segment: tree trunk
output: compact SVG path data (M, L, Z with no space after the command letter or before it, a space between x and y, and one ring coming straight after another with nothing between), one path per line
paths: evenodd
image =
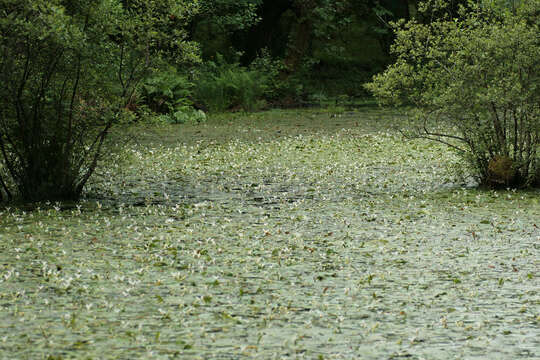
M311 43L313 33L313 16L312 12L315 7L315 0L296 0L293 5L293 9L296 15L297 23L291 33L287 51L284 61L285 68L281 78L285 78L297 71L303 60L308 53Z

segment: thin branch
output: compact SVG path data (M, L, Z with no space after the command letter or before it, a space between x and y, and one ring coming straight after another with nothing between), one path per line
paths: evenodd
M15 169L13 162L11 161L6 149L4 141L1 135L0 137L0 150L2 153L6 166L7 167L10 174L13 179L18 179L19 177Z
M77 164L77 168L81 168L86 160L94 150L94 148L98 142L104 132L107 132L110 127L112 126L113 122L113 120L111 120L105 124L104 128L100 131L98 133L90 145L83 152L80 158L80 160ZM86 135L86 131L82 130L79 135L79 142L82 144Z
M31 53L31 48L29 36L27 36L26 43L26 59L23 74L18 88L16 94L15 100L17 112L21 116L17 116L17 119L21 125L25 128L26 127L24 123L25 122L27 117L22 104L22 97L24 89L28 80L29 75L30 71ZM22 119L23 123L20 123Z
M438 142L446 145L462 153L464 153L468 152L468 151L457 146L447 141L445 141L438 137L433 137L427 134L425 135L419 135L420 138L423 138L429 140Z
M105 127L98 136L95 140L99 140L98 146L94 153L92 161L88 169L81 179L76 189L76 194L80 195L82 192L84 186L96 168L99 157L101 154L101 149L103 145L105 137L107 136L109 129L113 126L113 122L114 121L110 120Z
M74 105L78 89L81 76L82 66L82 50L79 50L77 57L76 73L75 82L73 86L70 102L68 121L68 131L65 143L66 144L65 157L67 160L67 156L71 151L71 141L73 129L73 125ZM85 21L83 27L83 33L85 32L89 22L90 17L90 13L88 12L85 17ZM64 169L64 173L66 173L67 169ZM69 164L65 164L66 167Z
M17 148L15 141L13 140L9 134L9 128L3 116L0 119L0 125L2 125L3 129L3 135L11 146L11 152L14 153L16 159L17 157L22 163L24 158L20 152ZM7 154L5 157L5 161L9 161L7 157L6 158ZM3 140L0 135L0 141L4 142L3 141ZM14 177L14 171L13 174L10 170L10 172ZM5 147L5 143L3 143L4 145Z
M57 112L58 114L56 128L60 128L60 125L64 114L63 107L63 100L65 96L67 87L67 84L69 80L69 74L66 74L57 98Z
M124 47L125 45L122 41L121 46L121 51L120 55L119 64L118 76L120 84L123 90L125 87L124 82L122 74L122 71L124 59Z
M490 103L492 112L493 112L494 117L493 118L493 123L497 138L499 142L499 147L504 151L504 155L508 156L508 150L506 144L506 137L505 130L506 129L502 128L500 119L498 115L497 108L494 102L492 100Z
M73 85L70 103L68 121L68 131L67 136L65 141L67 146L66 152L69 153L71 146L72 131L73 125L74 105L79 85L80 78L81 74L81 67L82 56L79 52L77 60L76 71L75 83Z
M0 183L5 192L9 201L10 200L12 199L12 195L9 189L3 179L0 173ZM0 200L2 200L1 193L0 194Z
M464 138L458 136L447 134L437 133L429 131L425 125L424 124L423 129L425 134L429 136L433 136L446 138L450 138L463 142L467 143L467 140Z

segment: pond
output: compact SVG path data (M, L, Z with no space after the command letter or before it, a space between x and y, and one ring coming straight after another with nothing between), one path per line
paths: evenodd
M35 210L8 208L0 211L0 358L99 359L229 359L250 358L273 359L454 359L471 358L530 359L540 356L540 255L540 193L536 191L491 191L474 188L454 177L452 165L459 161L451 151L437 144L423 141L405 142L393 127L401 120L386 110L368 108L357 111L335 113L311 109L215 116L203 124L164 126L132 130L143 134L110 154L106 165L87 187L87 198L77 205L46 204Z

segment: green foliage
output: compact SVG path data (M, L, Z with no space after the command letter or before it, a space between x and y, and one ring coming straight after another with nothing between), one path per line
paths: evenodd
M252 111L260 108L263 104L262 99L267 87L268 77L263 73L240 66L238 63L229 64L218 54L216 62L208 61L202 68L198 77L194 91L194 96L197 102L205 108L213 112L218 112L228 110L239 110Z
M259 55L249 66L250 70L261 74L265 82L264 95L264 100L273 105L284 106L291 105L287 101L300 99L303 95L305 90L305 82L308 75L306 69L311 66L302 67L295 75L286 77L282 76L285 69L285 65L283 60L272 57L268 49L262 49Z
M353 1L349 0L318 0L314 1L310 0L304 1L308 7L314 2L312 13L314 24L313 35L319 38L325 38L338 37L340 32L347 28L352 23L354 14L352 7L358 7L359 5ZM362 7L363 3L359 6Z
M263 0L201 0L200 12L193 20L191 30L192 32L191 37L200 44L202 55L206 60L218 53L224 54L226 58L233 57L236 51L233 46L234 40L234 34L241 32L247 32L255 26L260 20L257 10Z
M188 123L197 124L205 122L207 118L205 112L199 109L188 108L188 109L176 111L173 116L169 122L178 124L179 123Z
M0 166L25 200L77 199L102 158L105 140L112 126L131 116L126 108L131 103L140 83L168 48L164 45L181 37L181 27L172 26L169 32L159 31L171 22L184 22L194 9L194 2L133 0L126 6L121 0L51 0L0 0L0 81L3 85L0 89L0 149L2 158ZM187 57L193 56L193 47L180 42L176 43L176 51L183 50ZM14 191L6 185L3 190L10 196Z
M213 24L215 29L222 32L230 32L238 30L243 30L249 28L257 23L260 19L257 13L257 8L262 4L263 0L201 0L201 18Z
M459 20L444 17L429 24L408 23L396 25L397 39L392 49L398 61L366 86L384 103L399 106L405 104L415 105L411 113L415 119L408 134L442 142L454 148L473 169L480 182L492 186L519 186L540 185L540 36L540 23L538 15L540 0L525 0L520 2L511 2L510 6L501 6L502 2L483 1L477 4L471 2L468 8L462 7ZM421 11L442 11L446 3L441 1L429 1L421 7Z
M248 67L264 51L268 51L272 59L281 61L278 77L268 76L270 82L265 97L272 105L298 106L311 94L323 91L334 97L344 94L355 97L367 97L367 92L357 84L364 83L390 63L387 49L393 37L386 24L392 17L399 18L407 15L407 2L360 0L297 0L293 1L283 0L274 1L266 0L201 0L201 12L193 21L191 28L191 37L199 42L203 58L213 60L218 52L229 62L234 62L236 52L242 52L241 64ZM385 23L381 33L381 21Z
M159 114L168 122L173 123L183 123L191 119L191 115L197 116L197 121L201 120L200 113L194 111L191 100L193 84L188 80L187 76L180 74L173 66L166 69L157 71L145 81L142 87L142 94L146 104L152 112Z

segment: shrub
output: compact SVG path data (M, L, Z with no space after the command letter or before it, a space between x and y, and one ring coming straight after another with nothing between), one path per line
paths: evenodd
M259 56L250 64L249 69L263 75L265 82L263 98L267 102L279 106L285 106L298 105L304 92L304 84L308 75L303 66L295 75L283 76L285 70L285 66L282 59L277 59L272 57L267 48L261 50Z
M227 110L239 110L250 111L257 110L262 104L262 99L267 87L267 78L263 73L240 66L238 63L229 64L224 61L223 57L218 55L216 62L208 61L202 68L198 77L194 91L194 95L196 103L200 103L201 107L205 108L213 112L219 112Z
M14 184L22 198L29 201L44 200L78 199L87 181L103 156L104 142L112 126L131 116L126 110L141 81L153 67L169 36L181 39L182 28L173 26L178 21L184 21L192 5L176 0L134 0L127 2L118 0L0 0L0 92L0 177L8 173L9 181L0 180L5 192L9 195L14 191L8 184ZM168 28L169 33L159 31Z
M539 0L522 0L512 7L504 7L493 1L470 2L467 8L461 7L459 20L443 17L429 24L413 22L396 24L396 40L392 49L397 58L396 62L366 86L383 103L396 106L413 105L413 109L409 112L413 120L407 134L442 142L453 148L472 166L479 181L490 186L521 186L540 185L540 41ZM442 1L427 1L420 9L425 12L435 11L440 15L442 8L435 6Z
M165 69L160 69L147 79L142 87L142 94L146 104L153 113L159 114L159 117L169 123L201 122L206 119L204 112L193 108L192 95L193 84L188 80L187 76L181 74L173 67L169 67Z
M204 111L190 107L188 108L178 110L171 114L167 115L163 118L167 123L174 124L185 124L183 123L198 124L206 122L207 117Z

